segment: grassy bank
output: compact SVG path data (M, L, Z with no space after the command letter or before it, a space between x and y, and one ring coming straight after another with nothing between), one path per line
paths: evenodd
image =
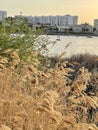
M62 55L57 58L48 58L41 55L40 52L44 49L48 50L45 46L47 42L47 39L42 39L38 37L41 30L37 32L32 32L30 28L28 28L27 23L25 26L24 20L20 21L17 23L15 18L15 22L12 18L7 20L9 26L8 27L1 24L0 27L2 27L2 31L0 35L0 130L83 130L98 130L98 67L97 56L92 56L88 54L84 55L73 56L72 58L68 59L62 59ZM12 38L10 34L18 32L19 35ZM37 50L35 49L37 45Z

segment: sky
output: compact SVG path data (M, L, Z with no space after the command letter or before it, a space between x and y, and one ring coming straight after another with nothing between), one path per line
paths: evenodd
M21 11L22 13L22 15L33 16L37 16L58 15L65 15L67 14L79 16L78 21L79 25L81 23L85 23L85 22L89 23L93 25L93 21L94 19L98 19L98 0L0 0L0 10L6 10L9 17L10 16L19 15Z

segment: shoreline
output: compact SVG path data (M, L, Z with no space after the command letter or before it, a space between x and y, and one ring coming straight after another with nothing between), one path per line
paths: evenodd
M86 34L76 33L72 34L71 32L71 34L61 33L47 33L47 35L55 35L68 36L78 36L76 37L81 36L91 37L95 36L93 37L98 37L98 35L92 34L93 33Z

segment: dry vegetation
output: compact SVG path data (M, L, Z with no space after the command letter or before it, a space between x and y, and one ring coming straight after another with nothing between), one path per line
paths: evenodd
M48 68L48 71L42 71L38 69L32 65L25 65L20 68L16 68L19 63L19 57L16 52L12 52L10 56L12 60L10 61L8 58L0 57L0 130L98 130L98 88L98 72L96 71L90 72L84 67L75 61L58 63L58 61L53 68Z

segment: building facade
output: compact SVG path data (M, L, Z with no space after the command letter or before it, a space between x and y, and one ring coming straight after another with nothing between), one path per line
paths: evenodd
M1 21L7 17L7 11L0 11L0 21Z
M44 25L59 26L73 26L77 25L78 21L78 16L65 15L63 16L58 15L56 16L26 16L26 19L27 17L30 21L31 22L33 23L31 24L40 24Z
M97 32L98 30L98 19L95 19L94 22L94 27L96 30Z

